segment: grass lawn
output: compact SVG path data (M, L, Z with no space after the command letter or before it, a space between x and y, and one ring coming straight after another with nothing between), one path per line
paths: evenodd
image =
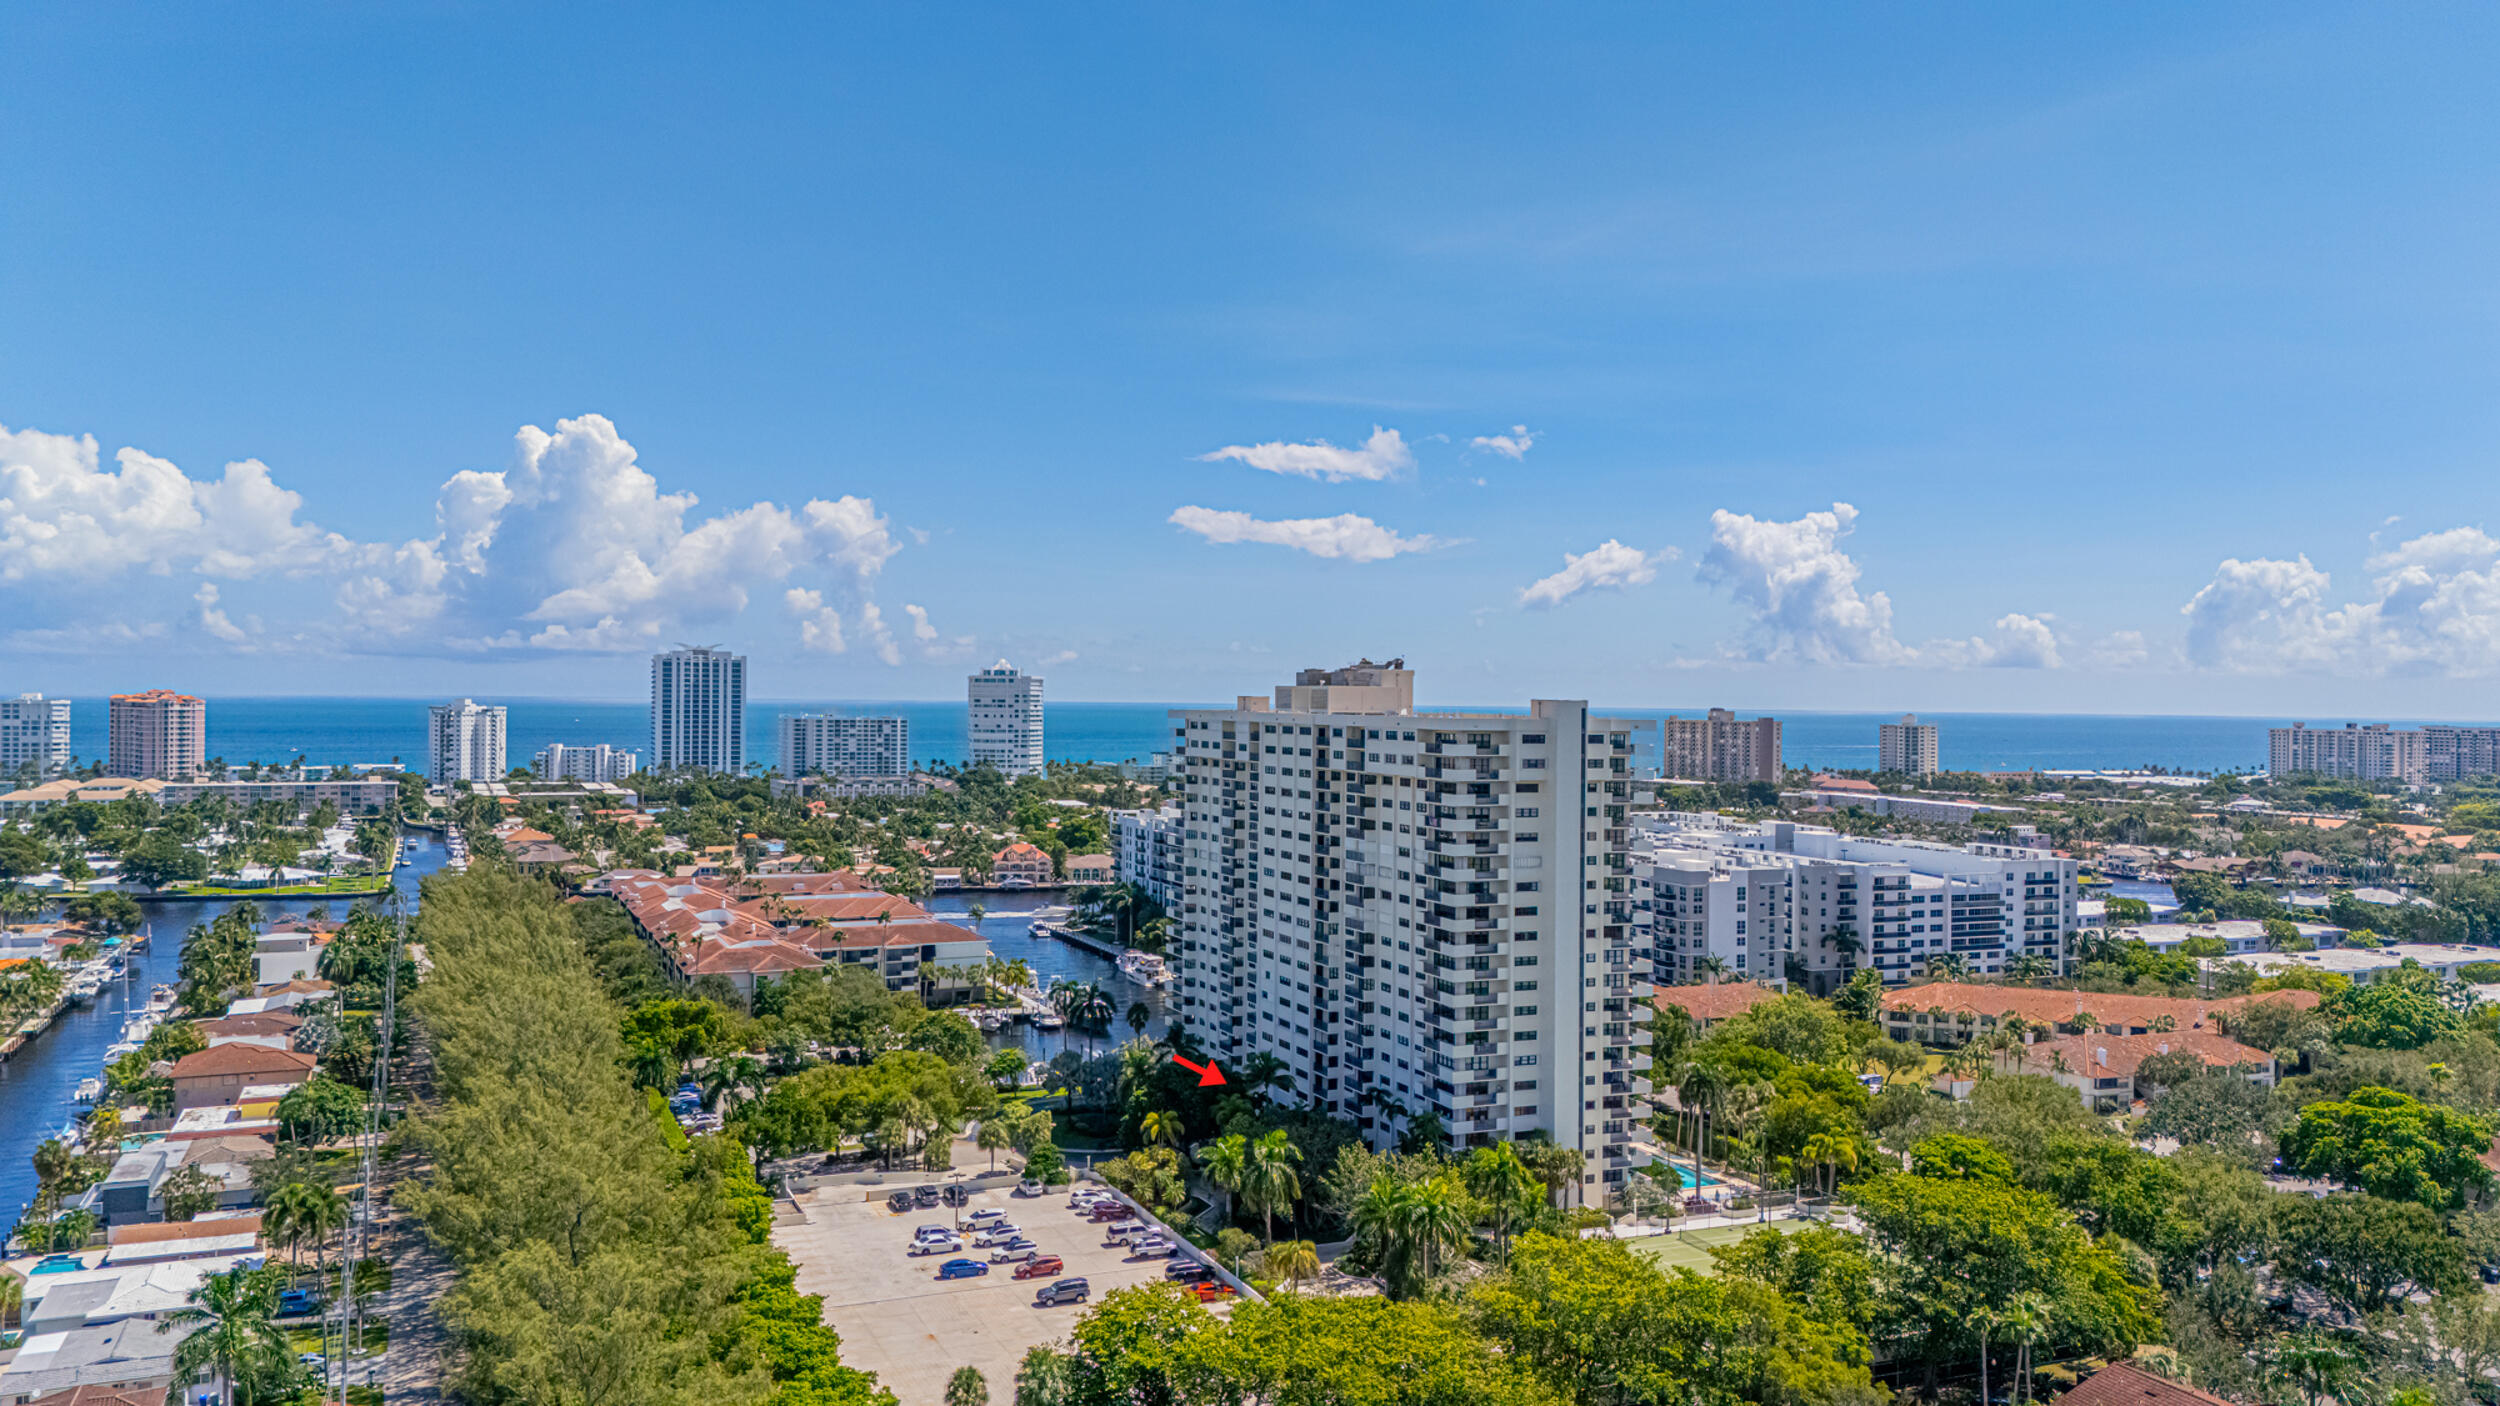
M1751 1222L1740 1226L1716 1227L1626 1242L1631 1250L1656 1260L1663 1268L1689 1268L1705 1275L1714 1271L1714 1262L1708 1253L1710 1247L1733 1244L1760 1227ZM1768 1225L1785 1233L1795 1223L1791 1221L1773 1221Z
M327 878L318 883L251 887L224 887L205 882L189 882L172 885L158 892L155 897L196 898L224 897L251 898L353 896L380 894L390 889L390 875L362 874Z

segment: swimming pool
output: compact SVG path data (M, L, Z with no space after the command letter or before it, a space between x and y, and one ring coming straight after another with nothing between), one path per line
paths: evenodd
M1681 1188L1688 1190L1695 1189L1697 1184L1694 1180L1695 1170L1689 1164L1674 1164ZM1721 1184L1720 1180L1704 1171L1700 1176L1699 1186L1709 1186Z

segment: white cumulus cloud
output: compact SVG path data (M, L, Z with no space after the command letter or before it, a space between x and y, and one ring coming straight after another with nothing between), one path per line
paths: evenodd
M1198 457L1203 461L1233 460L1264 471L1333 482L1386 480L1414 467L1413 455L1397 430L1375 426L1370 437L1359 447L1346 449L1321 440L1308 443L1271 442L1252 445L1227 446Z
M2500 673L2500 541L2478 528L2461 527L2420 535L2368 558L2369 588L2363 599L2338 601L2329 575L2302 555L2291 558L2224 559L2213 576L2181 609L2188 621L2185 651L2190 664L2241 672L2316 671L2473 677Z
M1552 608L1582 591L1593 589L1622 589L1651 582L1657 577L1656 564L1674 558L1673 548L1653 555L1611 539L1580 555L1566 552L1564 569L1534 582L1519 593L1522 606Z
M784 592L785 605L799 623L802 647L810 651L835 654L845 653L848 646L839 612L827 606L821 592L803 588L790 588Z
M1473 449L1497 454L1515 461L1523 460L1536 438L1525 425L1515 425L1508 434L1473 437L1469 443Z
M1425 551L1444 544L1430 535L1402 536L1366 517L1348 513L1326 518L1261 520L1243 512L1184 505L1167 520L1216 544L1259 543L1287 547L1321 557L1363 562L1383 560L1404 553Z

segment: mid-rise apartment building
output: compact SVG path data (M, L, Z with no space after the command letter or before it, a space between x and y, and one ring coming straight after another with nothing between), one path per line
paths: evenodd
M1009 776L1038 774L1044 770L1044 679L1019 672L1002 659L990 668L969 675L967 688L970 761L975 765L989 764Z
M1652 961L1661 984L1688 984L1715 974L1829 993L1861 969L1874 969L1891 985L1919 979L1933 959L1955 957L1974 975L2007 973L2025 956L2037 959L2044 974L2067 969L2071 935L2080 925L2077 861L2057 856L2034 837L2017 832L2018 843L1977 842L1959 846L1925 841L1861 838L1791 822L1743 823L1715 815L1669 814L1642 817L1638 859L1653 946Z
M683 646L654 656L651 665L651 766L661 770L690 770L736 773L745 767L744 716L747 694L746 661L743 656L712 647Z
M1739 720L1727 709L1711 708L1705 717L1696 719L1668 717L1662 727L1662 778L1722 782L1779 781L1783 777L1781 722L1773 717Z
M109 700L107 773L114 776L183 779L203 770L206 758L205 702L200 698L160 689L136 694L115 695Z
M826 714L783 714L778 721L779 769L784 777L794 779L813 775L889 778L906 776L911 772L908 721L900 717L851 717Z
M64 698L47 699L40 693L30 693L0 700L0 779L14 780L31 767L38 782L67 771L72 763L71 740L71 702Z
M506 709L499 705L480 705L466 698L450 703L429 707L427 780L433 785L496 782L506 777Z
M533 770L544 780L571 780L619 783L636 773L640 766L640 753L603 744L587 746L556 743L540 750L533 758Z
M1304 673L1269 697L1242 696L1231 709L1176 712L1186 785L1179 1013L1210 1047L1231 1060L1265 1052L1284 1062L1292 1096L1356 1124L1383 1146L1424 1113L1437 1115L1453 1150L1540 1132L1583 1152L1593 1197L1649 1158L1635 1147L1646 1105L1647 933L1636 924L1627 814L1636 722L1593 716L1582 701L1538 700L1523 714L1417 714L1411 672L1395 661Z
M2312 774L2346 779L2399 781L2411 785L2500 775L2500 727L2427 726L2417 730L2396 729L2386 724L2361 725L2348 722L2339 728L2313 728L2297 723L2289 727L2269 729L2268 770L2275 775Z
M1898 722L1881 724L1879 730L1878 769L1883 772L1919 776L1933 775L1940 770L1940 743L1938 727L1920 723L1915 714L1905 714Z
M221 797L242 810L271 800L293 805L300 813L309 814L326 803L335 806L344 817L364 817L396 814L399 800L399 783L388 777L334 778L306 771L283 775L274 773L257 780L233 779L170 781L155 793L159 803L170 808L208 797Z
M1114 812L1111 816L1111 844L1117 882L1136 885L1178 921L1183 908L1186 822L1184 807L1177 804L1167 804L1158 809Z

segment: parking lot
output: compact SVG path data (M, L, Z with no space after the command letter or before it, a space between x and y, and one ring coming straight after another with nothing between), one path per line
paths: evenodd
M797 1199L806 1219L778 1224L773 1237L795 1262L799 1292L824 1295L826 1320L841 1335L844 1364L876 1373L906 1406L934 1406L942 1401L947 1377L968 1364L985 1374L993 1401L1012 1400L1015 1370L1030 1346L1065 1341L1087 1305L1033 1306L1037 1291L1059 1277L1085 1277L1095 1302L1113 1289L1163 1279L1167 1260L1129 1258L1124 1247L1106 1246L1104 1230L1068 1208L1066 1187L1037 1198L1017 1198L1006 1188L974 1193L960 1212L942 1205L897 1215L884 1202L892 1187L838 1186L802 1193ZM989 1259L989 1250L968 1247L959 1254L909 1256L915 1227L955 1225L957 1216L992 1207L1002 1209L1044 1255L1059 1255L1066 1263L1060 1273L1026 1281L1013 1278L1014 1264L993 1264L985 1277L937 1280L938 1266L953 1258Z

